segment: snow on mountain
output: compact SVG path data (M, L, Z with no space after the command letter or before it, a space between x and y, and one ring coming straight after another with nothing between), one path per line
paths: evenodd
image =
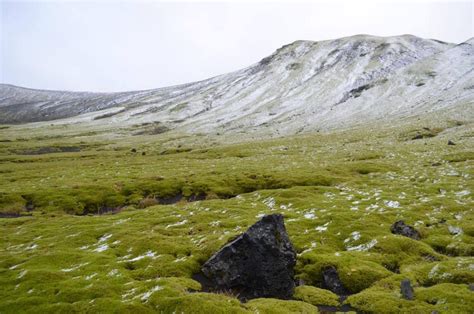
M122 127L158 121L167 128L189 133L198 132L202 133L255 132L286 134L351 126L372 121L399 119L459 106L464 106L474 103L474 40L472 39L458 45L406 35L393 37L377 37L365 35L358 35L339 39L316 42L308 41L298 41L282 47L271 55L247 68L199 82L145 91L114 93L67 92L34 90L8 85L0 85L0 123L19 123L54 120L60 123L79 122L90 126L107 124Z

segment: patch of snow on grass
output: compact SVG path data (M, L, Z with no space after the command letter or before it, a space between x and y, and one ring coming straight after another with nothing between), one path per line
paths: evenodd
M117 221L114 222L113 225L118 225L126 222L132 219L130 218L126 218L128 219L121 219Z
M271 209L275 209L274 208L276 204L276 202L274 198L273 197L269 197L267 198L262 201L265 205Z
M119 276L120 274L119 275L119 270L117 269L113 269L106 275L109 277Z
M89 264L87 261L86 263L82 263L77 265L70 268L61 269L62 272L71 272L80 268Z
M461 197L466 196L471 194L472 193L468 190L464 190L462 191L456 192L455 195L459 197Z
M210 226L215 227L219 226L221 223L221 221L213 221L209 223Z
M183 256L185 257L178 258L173 261L175 263L179 262L183 262L187 260L187 256Z
M107 241L111 236L112 238L112 234L107 234L103 235L103 236L99 238L98 242L101 243Z
M187 223L187 222L186 218L185 220L172 224L167 225L165 228L165 229L169 229L169 228L183 225Z
M315 229L316 231L321 232L327 231L328 226L330 222L329 222L325 223L325 224L321 226L317 226Z
M373 240L365 244L363 244L356 246L350 247L346 247L346 250L349 251L367 251L369 250L377 244L379 242L375 239L373 239Z
M145 253L145 254L135 257L135 258L121 260L124 262L133 262L141 260L147 257L153 259L155 259L159 257L161 255L157 255L155 254L157 253L150 250Z
M400 208L400 203L398 201L394 201L390 200L388 201L384 201L384 203L387 207L392 208Z
M97 273L94 273L85 277L85 280L90 280L94 278L94 277L98 275Z
M108 244L103 244L97 247L97 248L92 251L94 252L101 252L105 251L109 248Z
M428 278L431 279L435 277L436 276L439 269L439 264L436 264L430 271L428 274Z
M304 217L307 219L313 219L317 218L314 213L311 212L309 213L304 214Z
M146 302L153 293L162 289L164 288L158 285L154 287L151 290L147 292L142 295L141 296L141 300Z
M31 244L24 249L25 250L33 250L37 248L38 246L37 244L33 243Z
M17 279L21 279L22 278L27 274L28 270L24 270L20 272L17 278Z

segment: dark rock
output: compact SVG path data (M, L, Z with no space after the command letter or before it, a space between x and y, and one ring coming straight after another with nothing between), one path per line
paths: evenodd
M16 218L21 217L21 214L19 213L4 213L0 212L0 218Z
M340 296L345 296L349 295L348 291L347 290L343 285L338 275L337 269L335 267L331 266L327 267L322 270L323 281L323 285L322 287L331 291Z
M208 260L202 267L202 272L212 282L214 291L230 291L238 296L242 300L263 297L269 297L287 299L293 295L295 285L293 268L296 263L296 254L287 234L281 214L272 214L264 217L252 226L243 234L223 247Z
M25 208L27 212L33 211L35 207L33 203L31 202L33 201L27 201Z
M198 194L194 194L190 195L187 199L188 202L201 201L206 199L207 195L204 193L200 193Z
M434 256L430 254L422 254L423 259L429 262L439 261L440 260L439 258Z
M421 238L420 234L419 233L416 229L411 226L405 224L404 221L401 220L396 222L390 228L392 233L402 235L411 238L415 240L420 240Z
M206 199L207 197L206 193L193 194L187 197L184 197L184 196L181 192L173 196L163 197L158 197L155 199L158 204L164 205L168 205L177 203L183 200L185 200L189 202L201 201Z
M448 140L448 143L446 144L451 145L456 145L452 140Z
M157 202L160 204L164 205L168 205L177 203L183 199L183 194L181 193L179 193L173 196L164 197L160 197L156 198Z
M301 68L301 64L299 63L290 63L292 64L288 64L286 67L286 70L296 70L300 68Z
M138 151L134 148L132 148L131 151L132 153L136 153Z
M146 152L142 152L142 156L145 156L146 154Z
M405 279L401 281L401 292L402 298L406 299L407 300L413 300L414 298L414 291L411 285L411 283L409 279Z

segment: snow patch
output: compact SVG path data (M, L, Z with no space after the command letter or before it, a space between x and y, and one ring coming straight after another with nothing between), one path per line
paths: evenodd
M99 245L95 250L94 248L93 252L102 252L108 250L109 246L108 244L103 244L101 245Z
M166 229L168 229L172 227L181 226L187 223L188 222L185 218L185 220L172 224L168 224L165 228Z
M140 299L143 301L147 302L150 296L155 292L163 289L164 288L158 285L154 287L149 291L143 294Z
M400 203L397 201L387 200L389 201L384 201L384 203L387 207L392 208L400 208Z
M24 277L28 272L28 270L25 270L21 271L17 277L17 279L20 279Z
M99 238L98 242L101 243L107 241L111 236L112 238L112 234L107 234L103 235L103 236Z
M346 247L346 250L349 251L367 251L374 247L378 242L376 239L374 239L369 242L364 244L361 244L357 246L350 247Z

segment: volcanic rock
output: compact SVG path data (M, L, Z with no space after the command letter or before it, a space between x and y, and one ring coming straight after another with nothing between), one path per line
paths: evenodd
M415 240L420 240L421 237L418 231L414 228L404 223L404 221L400 220L401 221L396 221L390 228L392 233L402 235L411 238Z
M411 283L409 279L405 279L401 281L401 294L404 299L409 300L413 300L414 296L414 291L411 285Z
M327 289L331 291L340 296L345 296L349 294L345 287L343 285L340 279L337 271L335 267L330 266L322 270L323 282L323 288Z
M282 215L278 214L264 216L260 221L253 225L244 233L223 247L208 260L202 267L202 272L211 282L215 291L225 291L234 293L242 300L264 297L287 299L292 296L295 285L293 268L296 263L296 254L287 234Z

